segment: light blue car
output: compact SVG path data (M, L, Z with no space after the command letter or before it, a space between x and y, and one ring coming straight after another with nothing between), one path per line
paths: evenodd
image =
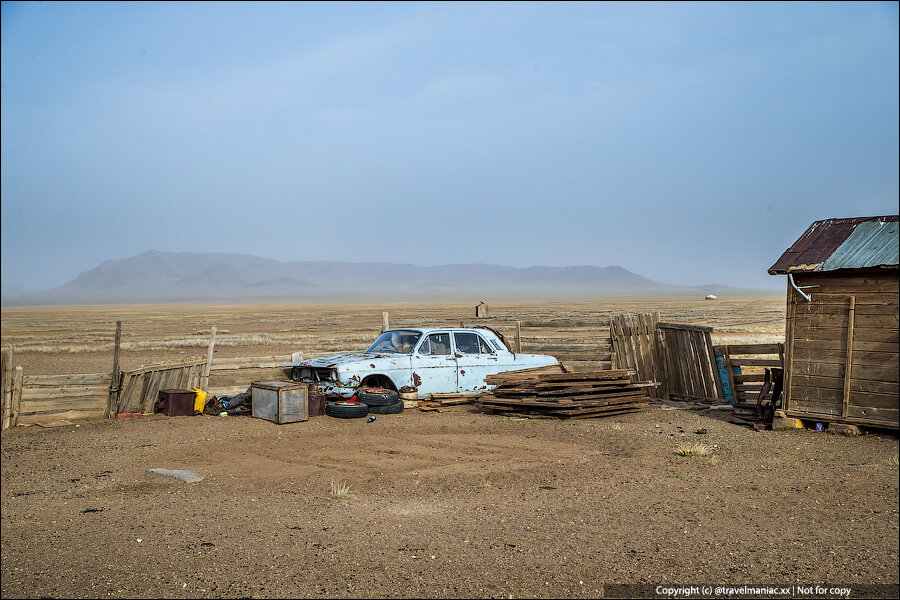
M293 381L314 384L328 396L349 398L363 388L387 388L395 391L407 385L417 389L419 399L424 399L432 394L469 394L487 391L493 387L483 382L486 376L504 372L559 364L555 357L544 355L513 353L501 335L489 328L409 328L384 331L365 352L324 357L290 363L285 366Z

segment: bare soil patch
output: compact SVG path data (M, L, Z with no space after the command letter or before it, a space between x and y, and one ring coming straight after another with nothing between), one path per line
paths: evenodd
M441 414L414 411L380 416L372 423L323 417L283 426L247 417L154 417L114 422L84 421L77 427L16 429L2 433L2 596L15 597L598 597L606 583L775 582L898 583L898 441L894 435L851 438L807 431L754 432L698 412L652 409L615 418L575 421L506 419L459 407ZM192 469L205 477L197 484L146 475L149 468ZM702 442L714 448L709 456L676 456L678 442ZM350 484L349 498L331 499L332 480Z
M374 423L318 417L308 422L280 426L247 417L149 417L111 422L92 420L62 428L20 428L3 432L0 474L0 594L13 597L598 597L607 583L898 583L898 443L895 434L849 438L805 431L759 433L720 420L712 414L652 408L640 413L584 421L522 420L483 415L463 405L443 414L409 410L400 415L379 415ZM381 306L196 305L3 308L2 339L29 375L104 372L110 368L115 320L124 319L122 368L204 357L209 327L218 327L217 357L268 356L300 351L309 356L365 348L380 332L381 311L390 311L392 327L484 323L510 334L518 321L559 325L526 328L523 334L577 340L602 335L608 313L659 311L663 320L714 326L714 343L783 342L785 301L779 293L770 299L492 304L490 319L474 320L474 304L396 304ZM151 468L195 470L205 478L195 483L146 475ZM681 442L702 442L713 449L695 456L676 456ZM348 498L333 498L333 483L350 485Z

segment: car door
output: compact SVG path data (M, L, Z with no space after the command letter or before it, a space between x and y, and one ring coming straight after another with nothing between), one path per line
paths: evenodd
M457 368L456 359L453 353L449 332L437 332L428 334L421 342L412 356L412 382L418 389L418 396L421 400L429 394L440 393L455 393L457 389Z
M483 379L489 374L494 374L498 372L498 356L496 352L481 335L474 332L453 332L457 370L457 392L462 393L470 393L485 390L487 386Z

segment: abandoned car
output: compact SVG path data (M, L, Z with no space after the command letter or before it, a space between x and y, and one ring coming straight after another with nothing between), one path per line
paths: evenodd
M316 358L285 365L293 381L315 384L325 395L349 398L364 388L387 388L395 391L405 386L416 387L419 400L438 393L476 393L491 388L483 380L488 375L502 372L559 364L553 356L513 353L501 335L488 328L410 328L389 330L380 335L365 352Z

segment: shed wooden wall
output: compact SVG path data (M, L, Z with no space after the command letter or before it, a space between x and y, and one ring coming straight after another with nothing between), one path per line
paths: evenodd
M835 421L893 428L900 426L900 393L898 353L900 342L898 335L898 294L898 269L886 269L793 275L798 286L819 286L805 290L813 297L809 303L788 284L787 303L785 410L790 416L826 421Z

